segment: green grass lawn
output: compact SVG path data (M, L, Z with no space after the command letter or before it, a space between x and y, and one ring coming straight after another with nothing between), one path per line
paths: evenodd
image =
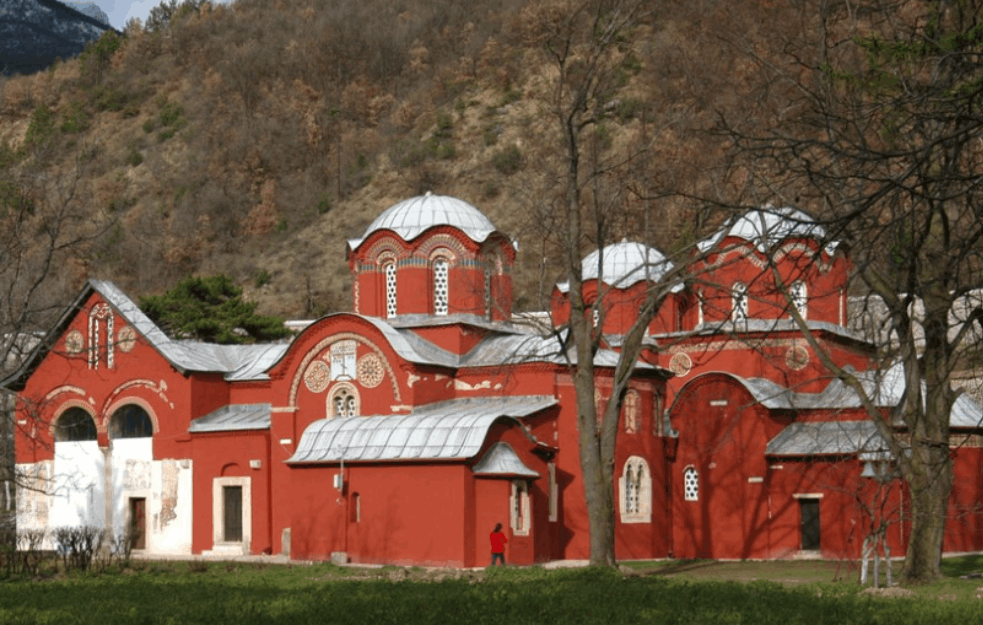
M0 583L0 623L91 623L99 625L155 623L300 623L429 623L448 624L561 623L809 623L983 623L983 602L972 595L983 580L949 579L919 590L916 598L884 598L861 595L856 581L805 580L829 573L829 563L674 563L638 566L644 575L624 577L617 572L582 569L548 571L540 568L510 568L453 575L439 581L423 571L388 568L358 572L329 565L293 566L211 563L206 566L179 562L137 562L133 571L61 575L38 580L10 580ZM717 564L732 575L746 566L745 578L760 577L747 582L713 578L708 573ZM980 561L947 561L946 571L959 574L979 570ZM781 584L780 577L794 573L804 580ZM695 577L681 569L687 564L704 576Z

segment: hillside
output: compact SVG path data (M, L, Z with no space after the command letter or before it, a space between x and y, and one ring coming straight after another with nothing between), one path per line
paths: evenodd
M230 4L177 12L168 26L155 32L132 27L121 39L109 34L82 56L33 76L12 78L0 83L0 182L37 205L56 202L55 186L77 190L70 201L93 239L67 252L49 299L65 302L88 276L113 280L132 296L162 292L189 274L229 273L264 312L304 318L351 307L345 239L358 236L379 212L401 199L430 190L470 201L521 244L516 274L518 309L540 309L558 273L550 219L565 165L550 101L557 75L534 31L571 3L509 0L312 3L308 0L238 0ZM708 198L755 200L745 174L725 159L726 141L710 132L722 111L738 111L745 123L766 123L772 113L760 67L740 50L770 37L761 24L797 25L765 1L734 9L729 2L654 2L623 46L628 52L613 81L605 118L596 126L584 167L611 168L591 196L605 216L606 239L642 238L668 251L706 227Z

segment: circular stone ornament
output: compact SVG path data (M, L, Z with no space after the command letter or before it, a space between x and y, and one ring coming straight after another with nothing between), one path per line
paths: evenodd
M124 352L129 352L134 348L136 341L136 331L130 326L125 326L118 331L117 336L117 340L120 350Z
M799 371L808 365L810 359L808 351L800 345L796 345L789 348L785 355L786 364L793 370Z
M382 381L385 374L385 370L381 360L376 354L366 354L357 361L357 380L364 388L376 388Z
M690 357L686 353L680 352L673 355L669 363L669 369L678 376L684 376L688 374L692 367L692 362Z
M83 348L83 336L81 331L77 330L73 330L67 334L65 338L65 349L68 354L77 354L81 352Z
M330 368L325 362L318 360L314 360L308 367L304 375L305 386L313 393L321 393L327 388L330 382Z

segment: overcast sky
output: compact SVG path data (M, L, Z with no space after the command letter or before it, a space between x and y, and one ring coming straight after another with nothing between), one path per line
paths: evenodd
M150 10L161 3L161 0L90 0L99 6L109 17L111 25L117 29L122 30L128 20L133 17L139 18L141 22L145 22ZM229 0L212 0L218 2L226 2ZM84 3L88 0L79 0Z

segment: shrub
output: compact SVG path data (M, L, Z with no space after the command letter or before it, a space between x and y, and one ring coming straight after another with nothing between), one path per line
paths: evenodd
M48 142L55 132L55 118L54 114L48 106L44 104L40 104L33 111L31 120L25 138L26 143L39 146Z
M331 210L331 204L330 199L326 196L322 196L322 197L317 206L316 210L319 215L323 215L327 213Z
M81 103L77 102L73 102L70 106L68 111L61 125L61 132L74 134L87 130L89 126L89 118L83 108Z
M501 173L507 175L511 175L521 170L523 166L523 159L520 149L515 145L511 145L501 150L494 155L492 161L495 168Z
M149 134L156 128L156 123L153 118L150 118L145 121L142 127L145 133Z
M264 268L265 269L258 270L254 272L253 278L256 288L260 288L270 283L272 277L268 270Z
M182 116L184 111L182 107L175 103L168 103L163 105L160 112L160 121L162 126L168 126L175 125Z
M144 160L142 155L134 146L130 151L126 159L127 164L133 167L140 165Z

